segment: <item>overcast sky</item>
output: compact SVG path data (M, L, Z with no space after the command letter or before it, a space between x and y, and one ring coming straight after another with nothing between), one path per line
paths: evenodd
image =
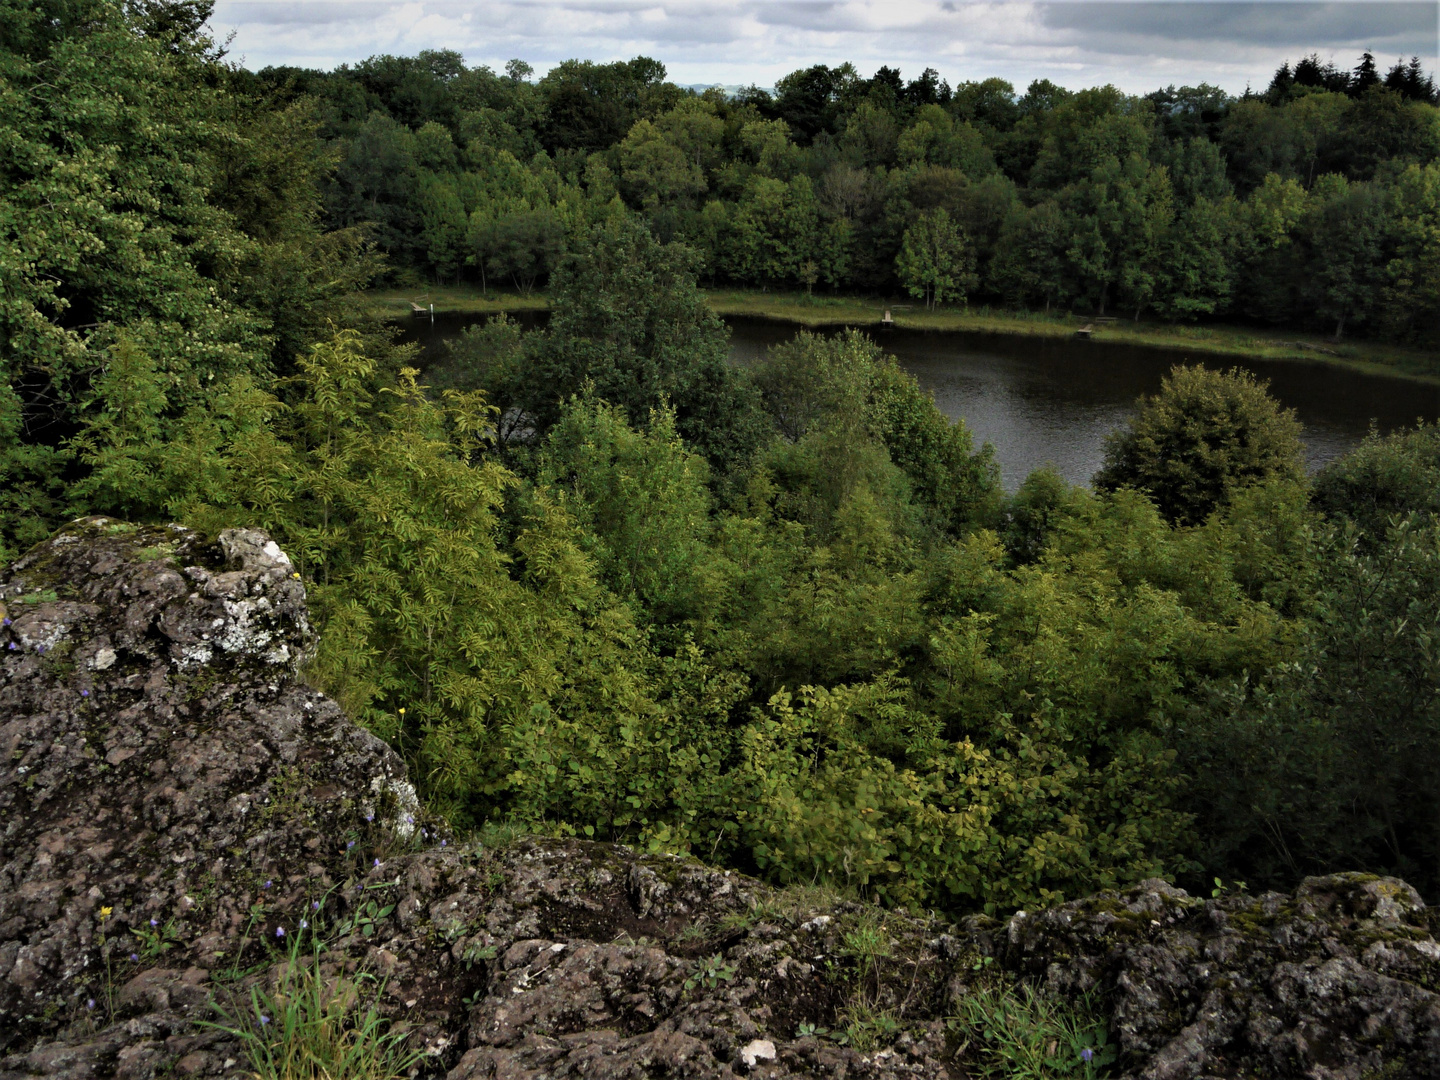
M666 64L671 79L682 84L772 85L779 76L810 64L852 61L865 76L883 64L898 66L907 79L932 66L951 82L1000 76L1022 87L1040 76L1074 88L1111 82L1130 92L1207 81L1238 93L1249 83L1262 89L1280 61L1314 51L1348 68L1367 47L1385 68L1401 56L1420 55L1432 72L1440 45L1440 5L1434 2L1221 2L1217 0L1146 0L1142 2L968 3L937 0L496 0L289 0L218 0L211 25L219 39L233 33L231 55L249 68L286 64L328 68L381 53L412 55L424 49L457 49L469 64L501 68L510 57L526 60L540 73L567 57L607 61L648 54Z

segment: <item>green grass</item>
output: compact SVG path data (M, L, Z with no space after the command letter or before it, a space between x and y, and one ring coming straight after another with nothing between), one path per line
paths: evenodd
M722 316L756 316L816 327L844 324L861 326L879 324L885 310L890 310L897 328L1067 338L1084 325L1092 325L1092 341L1132 344L1228 357L1329 362L1361 371L1440 382L1440 353L1362 340L1342 340L1339 344L1321 335L1221 325L1196 326L1124 319L1102 323L1079 316L1009 311L984 306L972 308L943 307L931 312L915 301L838 297L744 290L713 290L708 294L712 308Z
M808 327L877 326L888 308L898 328L1070 339L1081 326L1093 325L1091 340L1179 350L1200 356L1235 359L1295 360L1330 363L1366 373L1403 377L1440 384L1440 353L1357 339L1335 342L1322 335L1224 325L1186 325L1124 319L1104 323L1065 314L1050 315L994 309L945 307L932 311L911 300L714 288L707 293L711 308L721 316L761 317ZM496 289L483 293L474 285L377 290L366 295L371 312L399 317L409 314L411 301L426 307L433 302L436 312L489 313L547 310L549 299L539 292L528 294Z
M401 288L373 290L365 294L367 308L371 314L387 317L411 316L413 302L427 309L433 302L436 312L479 314L547 310L549 299L541 293L522 294L516 291L494 289L484 292L474 285L454 286L412 286Z
M322 972L320 947L305 949L293 940L284 966L272 990L253 987L247 1005L232 1014L216 1006L224 1022L203 1025L227 1032L242 1042L255 1080L398 1080L408 1075L424 1054L420 1050L407 1048L408 1031L381 1018L378 1006L384 986L367 974L325 976Z
M952 1030L963 1042L961 1053L971 1074L991 1080L1095 1080L1106 1075L1117 1054L1106 1027L1088 998L1072 1006L1023 984L1017 988L974 988L960 1000L960 1013L950 1021Z

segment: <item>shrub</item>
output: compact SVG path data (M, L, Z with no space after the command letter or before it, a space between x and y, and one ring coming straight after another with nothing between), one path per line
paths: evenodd
M1267 392L1267 385L1239 368L1223 373L1201 367L1176 366L1164 380L1159 394L1140 399L1139 410L1127 429L1115 432L1108 439L1104 465L1093 480L1098 488L1112 490L1125 485L1147 491L1169 520L1182 525L1199 524L1243 487L1283 479L1304 480L1300 426L1292 410L1283 409Z

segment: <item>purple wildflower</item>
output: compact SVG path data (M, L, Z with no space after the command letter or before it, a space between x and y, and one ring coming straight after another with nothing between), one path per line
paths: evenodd
M261 1014L258 1022L260 1026L264 1026L269 1024L270 1019L267 1015Z
M267 889L271 888L273 884L273 881L267 880L264 885L264 888Z
M154 918L150 918L149 925L153 928L158 927L158 921Z
M15 642L11 641L7 647L11 650L16 650L17 646Z
M132 962L138 962L139 958L137 953L133 953L129 955Z
M308 928L308 921L302 918L299 922L299 928L303 930Z
M2 620L0 620L0 625L7 626L11 625L11 620L7 616Z
M80 692L82 697L88 697L90 692L88 689L82 689Z
M351 849L355 845L355 841L353 839L347 843L346 848L347 851Z
M277 927L276 932L276 938L282 938L286 935L283 927Z
M379 858L374 858L374 867L378 869L381 865Z
M87 999L87 1009L92 1009L95 1007L95 1003L94 999Z
M1093 1049L1088 1047L1081 1050L1080 1056L1084 1062L1089 1063L1093 1059L1094 1053Z
M320 903L318 900L312 902L312 908L317 911L320 909Z

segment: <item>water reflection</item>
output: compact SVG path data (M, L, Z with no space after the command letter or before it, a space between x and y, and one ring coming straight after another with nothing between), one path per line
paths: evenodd
M1231 366L1231 360L1185 352L1064 339L1030 339L1009 336L891 330L876 337L931 392L947 417L964 419L978 440L994 444L1006 488L1012 490L1033 469L1050 464L1072 483L1087 483L1102 461L1105 434L1126 422L1138 394L1156 392L1163 376L1174 363L1203 361L1212 366ZM1296 409L1304 427L1308 465L1313 470L1358 444L1374 421L1382 431L1440 417L1440 387L1304 362L1247 361L1242 365L1271 382L1271 391L1285 404ZM792 324L730 318L732 360L751 363L771 345L790 339L797 332ZM403 338L422 344L422 367L444 360L444 341L481 317L440 315L402 324ZM542 319L532 315L524 323L536 326Z

